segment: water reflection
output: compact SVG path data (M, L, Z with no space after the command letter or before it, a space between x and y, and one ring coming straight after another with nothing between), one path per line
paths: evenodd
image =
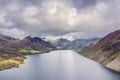
M21 65L20 68L16 68L2 71L0 71L0 80L120 80L120 74L116 73L113 72L100 65L100 64L85 58L82 56L81 56L75 52L68 50L62 50L58 51L54 51L49 53L36 55L30 56L27 57L29 58L25 60L25 64Z

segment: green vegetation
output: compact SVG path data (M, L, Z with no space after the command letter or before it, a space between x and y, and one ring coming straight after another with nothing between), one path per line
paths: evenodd
M29 49L25 49L21 48L19 51L20 53L27 54L34 54L32 55L40 53L40 51L31 50Z
M81 48L76 47L74 48L68 48L68 50L73 50L79 52L83 49Z

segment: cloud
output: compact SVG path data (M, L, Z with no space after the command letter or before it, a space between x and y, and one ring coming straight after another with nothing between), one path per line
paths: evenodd
M11 2L8 1L10 0L0 0L0 33L4 33L18 38L22 38L28 35L39 36L41 37L46 36L58 37L73 38L73 39L80 38L84 38L101 37L107 34L112 31L119 29L120 29L119 24L120 26L120 15L119 17L120 11L120 1L118 0L72 0L11 0Z
M20 38L17 36L21 36L19 37L23 38L28 35L28 34L21 30L16 28L8 29L4 28L0 28L0 32L3 34L10 36L14 36L16 38Z

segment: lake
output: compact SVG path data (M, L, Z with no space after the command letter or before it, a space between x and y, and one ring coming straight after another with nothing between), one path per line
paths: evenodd
M98 63L95 62L84 57L73 51L69 50L56 50L58 51L54 51L47 53L35 55L27 56L27 59L25 60L25 64L20 65L20 67L18 68L14 68L1 71L0 72L0 80L120 80L120 74L119 74L108 69Z

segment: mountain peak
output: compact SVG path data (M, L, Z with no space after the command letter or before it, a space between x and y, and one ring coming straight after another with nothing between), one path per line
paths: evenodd
M33 37L29 36L24 39L26 40L30 40L32 42L41 42L42 40L42 39L38 37Z
M56 48L47 42L38 37L34 37L28 36L29 37L25 37L21 42L21 45L24 46L29 47L27 48L31 48L37 50L42 50L40 49L45 50L52 50L56 49Z

